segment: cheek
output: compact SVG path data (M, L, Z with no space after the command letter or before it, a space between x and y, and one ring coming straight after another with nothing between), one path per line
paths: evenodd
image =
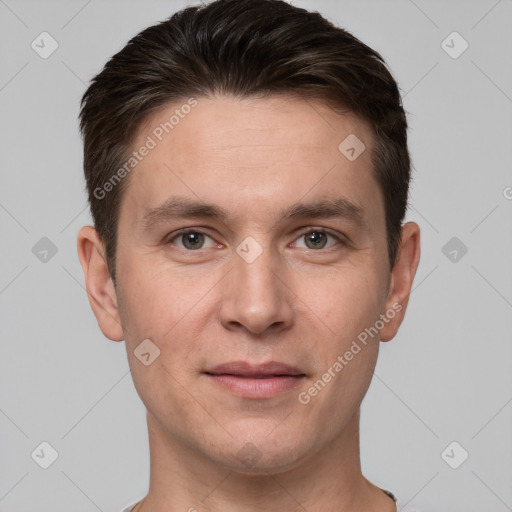
M215 285L214 276L193 276L165 267L165 271L156 265L143 266L145 262L141 259L128 265L125 261L123 266L118 267L119 290L118 295L119 312L125 335L126 347L135 385L144 402L164 393L164 389L173 388L175 394L180 395L183 390L179 383L186 384L196 368L202 348L197 342L204 339L205 325L212 316L212 301L207 292ZM150 339L154 346L148 345L158 356L150 366L145 366L137 357L142 341ZM162 397L165 403L170 398Z
M335 270L323 279L320 286L319 281L308 281L309 285L315 283L314 287L305 285L298 294L299 298L303 297L306 304L317 317L331 341L329 344L333 349L340 350L366 328L374 324L385 305L386 295L385 284L380 274L369 266L365 266L363 270L355 268L350 268Z
M123 284L119 302L120 317L125 333L126 350L135 388L146 408L167 425L172 423L172 412L179 408L185 416L194 404L192 398L184 391L193 368L194 340L199 339L199 327L189 320L198 301L196 296L191 297L181 293L179 279L158 278L150 273L141 272L136 275L132 272L120 277ZM148 353L149 357L143 356Z
M120 285L119 290L119 306L122 323L127 332L127 341L134 342L140 339L150 338L163 347L171 340L177 329L190 313L199 307L206 292L211 287L210 283L212 276L189 275L167 265L161 265L151 264L150 257L126 262L123 266L119 266L118 276Z
M375 326L386 300L385 278L379 270L367 264L362 272L360 268L355 268L334 271L329 279L324 280L323 293L317 291L309 294L309 307L315 312L320 311L324 313L317 325L327 336L315 335L311 350L316 354L320 355L316 373L311 380L308 392L311 396L310 411L320 415L334 415L338 419L333 423L339 426L345 423L358 407L366 392L371 381L378 354L380 338Z

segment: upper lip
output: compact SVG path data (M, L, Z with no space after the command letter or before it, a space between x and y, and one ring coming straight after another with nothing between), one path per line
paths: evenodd
M246 377L290 376L301 376L305 375L302 371L297 368L287 364L273 361L261 364L253 364L243 361L233 361L231 362L224 363L207 370L205 373L216 375L230 375Z

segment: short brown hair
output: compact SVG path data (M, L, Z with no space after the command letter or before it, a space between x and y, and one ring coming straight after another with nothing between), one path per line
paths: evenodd
M162 22L146 29L131 39L124 48L110 59L89 86L82 99L80 115L80 126L84 142L84 170L93 221L105 248L109 270L114 282L118 216L123 192L129 180L125 177L102 198L98 193L126 160L140 125L148 115L167 104L188 98L209 97L217 93L245 97L265 97L278 94L287 94L324 101L334 108L349 110L367 122L374 136L373 171L384 197L389 263L393 268L401 238L401 226L407 207L410 172L410 159L407 144L407 123L398 88L381 55L341 28L337 27L317 13L293 6L281 0L217 0L205 5L188 7Z

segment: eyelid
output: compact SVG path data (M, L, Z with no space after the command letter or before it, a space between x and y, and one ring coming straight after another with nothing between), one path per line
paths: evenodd
M293 242L294 243L299 239L305 235L312 232L322 232L336 239L338 243L343 245L347 244L346 238L341 234L336 233L327 228L315 226L309 226L302 229L295 236ZM209 238L217 244L219 245L223 245L218 242L210 235L204 231L205 228L186 227L174 232L164 238L163 244L171 244L174 240L183 235L189 233L199 233ZM185 249L188 252L200 252L202 248L194 251ZM317 250L321 251L322 249Z
M218 242L210 235L204 231L204 228L200 228L188 227L189 228L184 228L174 232L166 236L163 241L164 245L171 244L175 245L173 241L181 236L185 234L192 233L199 233L210 239L217 244L222 245ZM197 252L204 248L202 248L193 251L185 249L188 252ZM181 246L177 248L182 249Z
M294 243L299 239L305 235L312 232L319 232L324 233L336 239L339 244L344 245L348 243L347 239L340 233L334 232L329 229L322 227L309 226L300 231L298 235L294 238ZM319 252L323 249L313 250L314 251ZM334 248L332 247L323 250L328 250Z

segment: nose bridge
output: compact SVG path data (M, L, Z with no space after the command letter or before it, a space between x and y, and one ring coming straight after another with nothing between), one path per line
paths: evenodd
M241 258L237 263L237 276L241 285L249 292L248 297L261 298L266 297L275 300L275 296L277 291L275 274L277 269L272 255L268 249L265 251L252 262L248 262Z
M278 324L282 326L288 325L291 320L291 309L287 289L276 276L283 272L279 268L279 258L268 249L256 246L255 241L246 239L237 249L237 254L234 254L233 270L230 282L228 293L224 298L221 310L222 321L227 326L242 325L252 333L261 333L271 326Z

